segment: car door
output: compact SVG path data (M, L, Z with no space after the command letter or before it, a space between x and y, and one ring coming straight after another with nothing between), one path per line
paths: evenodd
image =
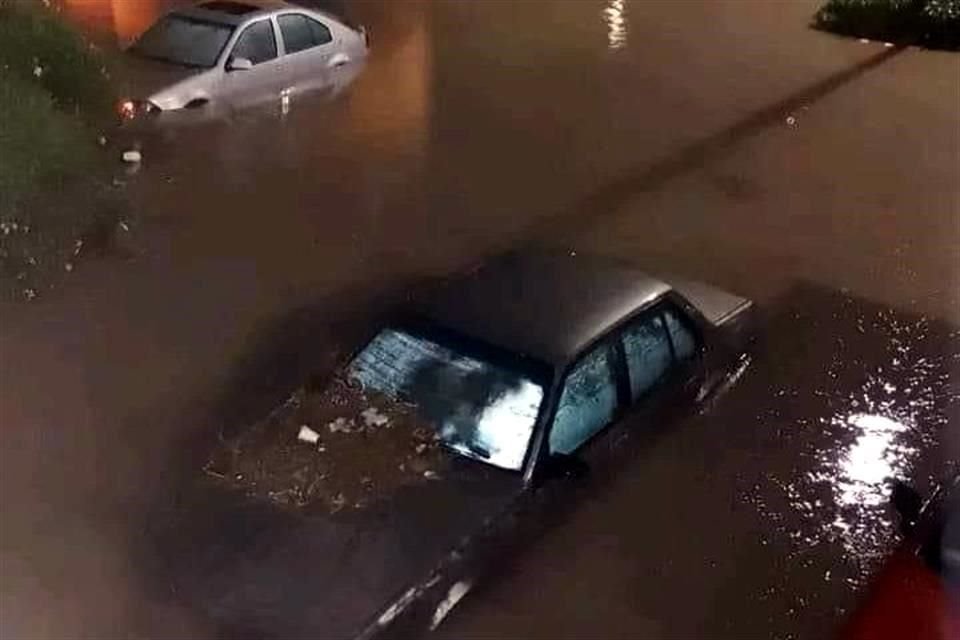
M623 349L630 389L630 403L633 408L648 401L661 403L665 401L682 402L695 393L702 379L703 369L701 339L697 328L678 307L669 303L662 303L650 311L627 323L620 332L620 339Z
M291 12L278 15L277 22L284 44L284 62L285 68L284 93L293 96L329 86L331 82L329 69L336 64L337 45L333 30L320 20L299 12Z
M592 466L611 462L619 444L636 431L654 433L665 413L664 408L689 409L700 377L701 350L699 346L699 336L681 311L669 304L660 304L616 328L568 369L547 437L549 454L576 455Z
M222 98L234 109L239 109L278 100L283 81L282 59L279 54L278 42L272 20L268 17L245 26L236 39L226 59L220 93ZM238 68L237 60L247 60L253 65L248 68Z
M616 340L609 337L598 342L580 357L565 375L548 433L548 450L551 455L570 456L590 451L589 444L615 421L623 409L626 398L622 363Z

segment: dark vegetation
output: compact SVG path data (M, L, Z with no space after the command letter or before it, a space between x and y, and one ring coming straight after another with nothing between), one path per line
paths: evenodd
M931 48L955 50L960 49L960 0L829 0L814 16L814 24L817 28L844 35L903 44L915 44Z
M106 57L63 22L57 12L38 1L0 0L0 191L0 295L32 298L50 283L52 273L71 269L73 256L83 248L84 239L97 237L96 229L108 228L118 220L117 193L111 188L110 165L103 137L113 123L113 100Z

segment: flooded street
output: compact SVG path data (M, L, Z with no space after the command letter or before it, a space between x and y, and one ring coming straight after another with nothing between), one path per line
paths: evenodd
M627 473L601 489L502 570L502 578L472 594L441 628L440 637L827 638L849 611L897 536L885 499L890 478L914 479L922 490L960 461L960 333L960 120L960 56L856 42L806 29L818 2L598 0L505 2L340 1L312 3L346 12L372 34L367 63L334 70L310 96L204 122L170 126L145 140L141 168L123 180L137 214L138 256L83 263L61 286L31 303L0 306L0 424L3 430L3 631L11 637L237 636L198 614L204 603L183 604L155 570L149 529L183 476L197 470L196 443L262 416L310 373L325 370L383 310L429 278L443 277L509 247L547 247L617 256L649 269L703 280L756 299L763 313L761 348L735 387L705 414L677 426L645 448ZM127 41L174 3L161 0L63 0L65 14L101 42Z

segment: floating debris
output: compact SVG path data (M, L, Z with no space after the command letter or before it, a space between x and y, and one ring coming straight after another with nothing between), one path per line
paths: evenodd
M134 163L140 163L142 160L142 155L140 151L136 150L129 150L122 153L122 161L133 164Z
M14 233L21 232L25 234L29 232L29 226L25 224L22 225L13 219L9 221L0 221L0 231L3 235L8 236Z
M411 406L393 401L383 395L365 392L360 386L336 377L328 386L318 391L301 390L271 416L233 438L220 440L205 467L221 476L205 473L205 481L217 481L251 497L265 500L286 508L318 507L330 513L364 508L384 499L402 487L440 479L450 460L437 442L435 430L421 419ZM316 444L317 448L301 446L300 441ZM326 425L319 432L309 425Z
M328 430L332 433L351 433L357 430L353 422L343 417L338 417L327 425Z
M389 425L389 418L385 415L379 412L376 407L372 407L362 412L360 415L367 427L380 427Z
M300 429L297 436L298 440L309 443L314 444L318 443L320 439L320 434L312 429L307 425L301 425Z

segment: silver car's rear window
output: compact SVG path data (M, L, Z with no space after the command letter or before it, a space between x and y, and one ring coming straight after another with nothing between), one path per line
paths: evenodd
M232 26L175 14L171 14L163 18L146 31L132 47L133 52L146 57L186 66L208 68L214 66L234 30Z

